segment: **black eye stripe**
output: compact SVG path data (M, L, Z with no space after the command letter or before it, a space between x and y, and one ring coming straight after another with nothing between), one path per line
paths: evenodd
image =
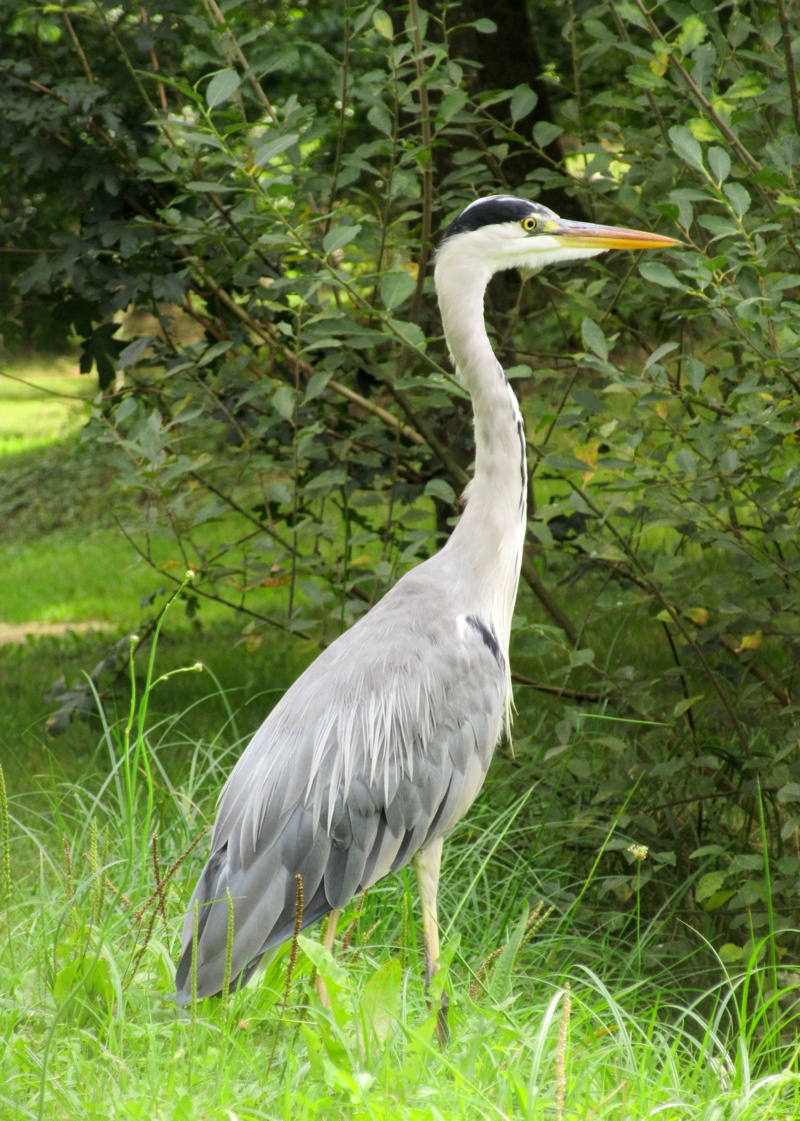
M457 234L471 232L484 226L508 222L522 222L525 218L530 217L533 209L543 210L538 205L525 200L509 197L490 197L474 203L453 220L444 232L442 241Z

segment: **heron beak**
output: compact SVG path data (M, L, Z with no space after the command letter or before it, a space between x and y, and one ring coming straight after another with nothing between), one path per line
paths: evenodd
M622 227L607 226L560 219L546 223L542 228L542 232L562 242L565 247L596 249L646 249L663 248L683 244L678 240L648 231L640 231Z

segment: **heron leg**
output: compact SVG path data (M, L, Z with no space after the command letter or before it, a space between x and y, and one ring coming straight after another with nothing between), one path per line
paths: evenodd
M340 913L337 909L332 909L328 916L324 944L328 951L332 953L334 944L338 920ZM321 975L317 974L315 984L318 997L323 1007L330 1009L331 1005L330 998L324 981Z
M425 950L425 988L427 994L432 978L439 968L438 960L440 951L437 909L437 896L443 843L443 839L439 838L417 852L413 858L413 865L417 878L422 910L423 934ZM441 1045L445 1045L449 1040L450 1035L447 1021L449 1003L447 994L443 992L440 1006L438 1010L436 1030Z

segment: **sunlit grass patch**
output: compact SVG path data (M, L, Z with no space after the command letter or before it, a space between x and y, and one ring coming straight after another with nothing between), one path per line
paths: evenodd
M78 376L76 360L60 356L21 362L0 361L0 457L45 446L77 430L88 414L88 402L96 389L96 380Z
M0 601L0 620L22 623L32 620L48 622L106 621L119 631L134 626L141 617L140 600L158 588L159 575L132 554L131 548L119 532L109 528L78 536L72 531L61 531L31 542L0 545L0 556L5 592ZM164 559L170 555L165 542Z

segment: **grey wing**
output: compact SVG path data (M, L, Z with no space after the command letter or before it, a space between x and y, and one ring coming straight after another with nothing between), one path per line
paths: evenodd
M198 905L197 995L219 994L223 985L229 909L233 905L234 930L231 976L234 982L248 977L264 952L290 938L294 925L297 875L302 877L304 897L303 926L348 903L353 896L409 861L417 850L452 827L471 804L483 783L503 719L506 683L505 659L488 627L451 610L432 617L416 609L420 588L405 580L365 618L323 653L290 689L248 746L223 790L209 859L195 890L184 925L183 950L177 974L178 1003L187 1004L191 991L191 961L195 901Z

